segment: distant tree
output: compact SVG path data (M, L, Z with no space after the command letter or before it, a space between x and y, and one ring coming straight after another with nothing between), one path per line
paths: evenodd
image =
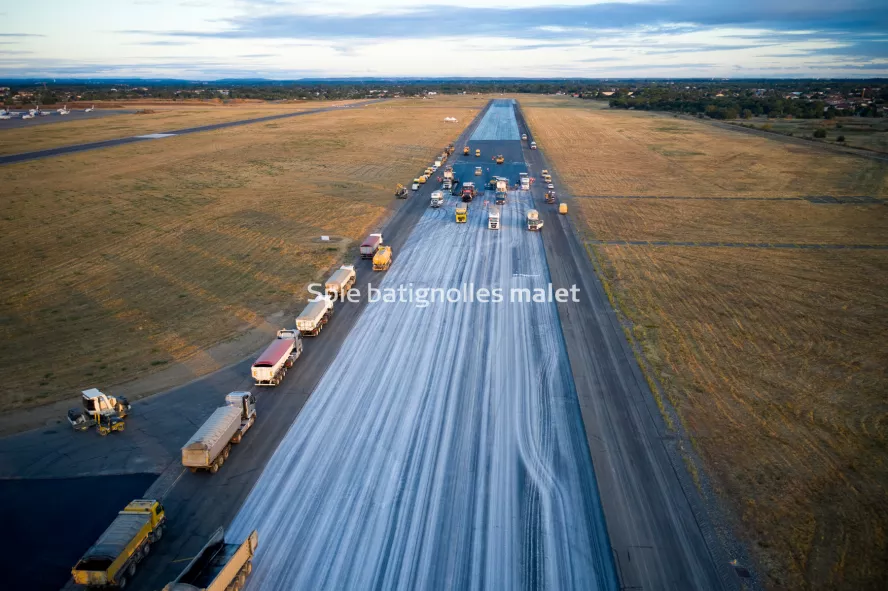
M751 110L747 108L744 108L742 112L742 116L744 119L748 119L752 118L753 114Z
M826 130L824 129L818 129L813 132L813 137L820 139L826 138L827 134Z
M837 142L843 143L844 141L845 143L845 136L843 135L841 135L837 137Z

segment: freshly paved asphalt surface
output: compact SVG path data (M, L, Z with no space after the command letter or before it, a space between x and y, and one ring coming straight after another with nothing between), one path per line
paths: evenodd
M4 481L0 487L0 520L6 540L3 545L5 555L10 556L14 552L16 564L4 572L2 589L14 590L58 589L69 576L71 569L86 548L95 542L126 504L139 496L156 478L156 474L124 474L126 475L74 478L48 481L27 479ZM62 497L57 499L47 498L46 490L50 488L55 489Z
M149 134L54 148L31 152L0 156L0 165L28 161L60 155L147 141L151 141L169 137L215 130L300 116L359 107L379 102L385 99L377 99L339 106L334 106L249 119L219 123L183 129L167 131L160 131ZM0 123L8 123L9 121L0 121Z
M501 210L501 230L488 230L487 217L492 191L470 203L467 224L455 224L456 197L448 196L444 207L425 211L379 289L503 290L503 302L458 301L428 303L421 292L397 302L376 301L368 305L337 356L264 471L229 530L235 540L258 528L262 540L248 590L324 589L618 589L617 582L586 439L554 302L513 302L512 289L546 290L548 283L542 237L525 229L530 193L515 191ZM495 131L515 127L511 101L496 101L473 137L485 137L487 146L504 153L509 146L520 158L520 141L497 139ZM509 171L511 184L516 184L523 159L510 166L491 166L491 174ZM471 165L480 159L463 157L462 181L476 179Z
M0 120L0 133L5 129L13 129L43 125L47 124L96 119L116 115L137 113L136 109L99 109L89 112L85 112L82 108L74 109L67 115L59 115L55 110L61 107L56 106L45 116L39 116L32 119L22 119L20 114L8 120ZM23 113L27 113L27 110L17 109L12 109L13 112Z
M232 533L242 533L255 520L263 520L255 579L274 589L285 574L324 586L341 582L438 584L449 573L448 585L493 588L611 588L613 569L623 589L714 589L738 587L737 580L712 532L590 262L566 219L543 203L540 188L531 193L546 223L541 238L516 226L531 197L515 194L503 211L509 227L497 232L483 229L483 198L470 205L470 223L459 228L452 221L452 206L433 212L427 208L431 182L403 204L383 231L396 256L385 282L477 281L542 283L581 288L580 303L473 308L455 315L439 304L418 312L411 308L386 325L367 302L339 304L331 322L318 339L306 339L305 352L279 388L259 390L258 421L217 475L186 473L178 463L179 448L229 391L249 388L249 360L170 392L136 404L125 432L107 437L71 432L67 426L0 439L0 478L60 478L36 481L27 502L53 504L72 512L85 510L66 494L64 476L155 472L161 476L145 494L163 498L170 520L167 532L132 583L135 589L158 589L173 578L217 526L234 523ZM455 170L466 177L476 164L492 169L474 181L510 168L521 171L522 143L492 139L469 142L482 148L482 158L459 158ZM33 513L28 526L51 536L76 557L87 548L50 516ZM384 277L359 261L359 290ZM535 177L544 165L540 151L522 153ZM112 476L93 480L96 492L123 489ZM488 158L498 152L517 164L495 166ZM382 550L361 539L360 531L387 544ZM7 481L0 481L0 492L16 501ZM331 421L330 405L341 404L339 421ZM460 149L477 126L477 119L456 145ZM422 240L426 230L449 246ZM277 512L279 522L262 515L262 506ZM399 376L400 383L382 382L379 374ZM612 560L601 558L609 535ZM293 550L285 564L279 563L284 546ZM357 567L365 561L377 570L365 574ZM313 392L304 417L291 426ZM346 476L355 476L353 487L341 487ZM349 438L363 445L341 446ZM365 378L355 382L355 368Z

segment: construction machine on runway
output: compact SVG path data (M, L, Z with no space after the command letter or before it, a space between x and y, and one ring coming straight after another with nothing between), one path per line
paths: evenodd
M467 223L467 206L461 205L456 207L455 212L455 219L456 223Z
M538 210L532 209L527 211L527 226L528 230L533 231L537 231L541 230L544 224L539 218Z
M463 184L461 195L463 202L471 202L477 194L475 186L473 182L467 182Z
M463 150L463 154L465 155L469 155L470 153L470 148L467 146L465 146Z
M92 388L82 391L82 409L76 408L70 409L67 414L67 418L73 429L80 431L85 431L94 426L99 434L103 436L115 431L123 431L125 426L124 419L132 407L126 398L121 396L114 397L103 393L97 389Z
M501 155L497 155L495 160L496 164L503 164L504 162L504 156L500 154Z
M395 194L396 197L404 199L407 198L408 194L408 189L401 184L399 183L397 186Z

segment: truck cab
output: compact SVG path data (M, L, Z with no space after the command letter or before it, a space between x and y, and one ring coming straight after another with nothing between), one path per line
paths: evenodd
M530 148L533 150L535 150L537 149L537 145L535 141L532 141L530 144Z
M504 156L502 155L497 155L496 158L496 164L503 164L504 162Z
M463 154L465 155L469 155L470 153L470 148L467 146L465 146L463 150Z
M496 230L500 229L500 210L496 207L494 207L489 210L488 219L488 228Z
M444 195L443 191L434 191L431 196L430 206L434 208L440 208L444 203Z
M481 176L483 173L482 167L478 166L480 167L475 167L474 174L476 176Z
M527 140L527 136L528 135L524 134L523 133L521 137L522 141L526 141Z
M467 223L467 208L464 204L456 208L455 213L455 219L456 223Z

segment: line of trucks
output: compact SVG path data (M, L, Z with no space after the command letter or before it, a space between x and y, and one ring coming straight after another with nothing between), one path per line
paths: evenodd
M136 499L127 505L71 570L74 583L92 588L125 588L154 543L161 539L166 521L165 511L161 503L154 499ZM303 352L302 335L317 335L332 315L334 297L343 297L357 282L354 265L342 265L325 283L326 295L313 299L296 319L296 329L281 329L274 341L259 355L251 370L257 386L276 386ZM227 460L234 444L238 444L257 419L256 398L251 392L242 391L226 394L223 404L212 413L181 448L181 464L193 472L205 471L215 475ZM258 533L254 530L245 540L227 544L221 527L174 581L165 586L163 591L241 591L252 568L252 559L258 544ZM71 411L71 421L80 429L90 421L98 423L105 416L125 415L130 406L126 399L110 397L93 388L83 392L85 412ZM387 268L391 261L391 247L383 245L382 234L370 234L360 248L361 257L373 259L373 266Z
M152 545L160 541L167 521L164 507L157 499L136 499L129 503L78 561L72 569L72 578L75 584L92 588L125 588L136 573L141 562L149 555ZM241 542L225 543L223 528L219 528L199 552L173 581L163 587L163 591L241 591L252 568L252 560L258 546L258 533L255 529Z

